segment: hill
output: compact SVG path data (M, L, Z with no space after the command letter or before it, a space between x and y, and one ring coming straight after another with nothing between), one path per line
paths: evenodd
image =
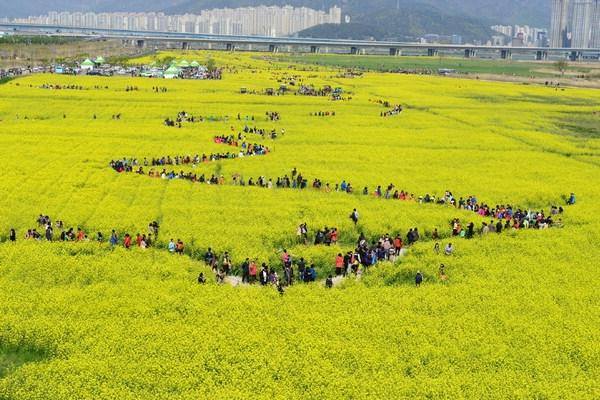
M330 24L313 27L298 33L303 37L318 37L354 39L399 40L413 41L426 34L431 33L443 35L460 35L466 41L480 40L484 41L492 35L489 21L484 22L480 19L464 16L445 14L432 7L424 5L412 5L401 9L382 10L359 15L353 19L354 23L338 25Z

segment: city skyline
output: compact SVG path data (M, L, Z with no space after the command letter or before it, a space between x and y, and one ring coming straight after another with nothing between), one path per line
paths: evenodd
M335 5L326 12L305 7L279 6L258 6L256 7L227 8L204 10L199 14L168 15L161 12L116 12L112 13L76 12L64 12L52 11L45 15L13 19L13 22L49 25L59 25L90 28L134 30L239 35L288 36L317 25L329 23L339 25L342 21L341 9Z

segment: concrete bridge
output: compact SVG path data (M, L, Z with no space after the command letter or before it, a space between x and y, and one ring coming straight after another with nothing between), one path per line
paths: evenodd
M400 56L404 54L437 56L442 53L462 56L466 58L491 58L510 59L514 57L542 61L550 58L578 60L600 60L600 49L493 46L409 43L403 42L348 40L309 38L250 36L203 34L170 32L157 32L70 27L64 26L6 23L0 23L0 31L16 35L39 35L96 39L119 39L128 41L139 47L145 47L169 44L182 49L205 48L221 49L230 51L241 50L250 50L276 52L285 51L308 52L312 53L329 52L356 54L388 54L392 56Z

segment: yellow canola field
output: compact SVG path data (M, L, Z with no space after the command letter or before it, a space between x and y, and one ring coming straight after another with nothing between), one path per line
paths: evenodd
M354 78L343 77L340 71L271 62L253 54L173 53L179 59L204 61L211 56L225 69L222 81L195 81L38 75L17 79L0 86L0 154L3 165L0 192L0 354L0 398L30 399L367 398L597 398L600 357L598 256L600 140L597 133L574 129L573 120L594 120L600 111L600 92L431 77L374 73ZM320 279L331 271L335 254L351 249L360 230L373 240L383 233L404 234L416 226L425 236L398 265L379 265L358 281L351 279L329 291L321 283L291 286L282 297L272 289L195 284L198 272L211 273L197 258L210 246L218 252L229 251L236 265L251 256L278 268L282 248L317 264ZM415 195L453 193L456 197L474 195L491 205L506 204L548 211L550 205L564 205L563 194L577 193L577 205L565 208L564 228L510 233L454 242L457 252L449 258L432 252L431 231L437 227L448 243L452 217L481 225L481 217L449 207L313 190L269 189L233 186L231 176L278 178L294 169L334 186L346 179L357 191L391 183ZM256 118L247 124L286 134L275 139L248 137L271 148L271 154L180 168L200 174L224 176L228 184L219 186L117 173L108 166L110 160L231 151L229 147L213 143L212 137L242 130L246 114ZM41 212L94 233L146 233L148 221L159 220L161 247L171 238L184 240L192 257L175 257L160 249L114 249L94 243L34 243L21 239ZM259 94L293 75L307 85L342 87L349 101L296 95L270 96ZM311 230L331 225L340 228L340 246L320 247L297 245L296 227L304 221ZM182 110L196 116L229 116L228 121L184 123L181 129L162 124ZM379 99L404 106L402 114L382 119ZM354 207L361 212L359 227L354 228L348 216ZM437 271L440 263L446 264L449 282L439 281ZM425 283L416 290L413 277L418 269L424 273ZM10 227L18 230L17 244L6 243ZM266 111L280 112L281 121L266 121ZM42 85L80 86L84 89L45 89ZM318 111L336 111L333 117L308 116ZM167 92L154 93L154 86L167 87ZM242 87L258 94L239 94Z

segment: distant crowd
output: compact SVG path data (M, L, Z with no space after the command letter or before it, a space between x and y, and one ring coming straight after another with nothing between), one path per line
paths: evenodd
M483 217L491 217L490 223L484 221L477 231L473 222L463 226L459 218L452 219L450 226L451 236L469 239L478 234L483 236L492 233L500 234L504 231L531 228L543 229L553 226L562 226L562 220L554 221L553 217L564 213L563 206L553 206L548 216L543 211L533 212L502 205L491 208L484 204L480 205L474 195L457 201L448 190L441 200L432 201L432 197L427 195L421 201L425 203L447 204L465 210L473 211ZM373 266L383 261L395 262L407 248L422 239L417 227L409 229L404 239L399 235L393 236L386 233L370 243L363 233L359 234L354 250L344 253L338 253L332 261L336 275L344 277L350 274L360 276ZM126 233L121 237L114 228L107 238L101 231L97 232L93 238L81 227L66 228L62 220L53 221L48 215L40 214L36 220L37 226L27 230L23 239L32 240L88 242L93 240L100 243L107 242L112 246L122 246L128 249L135 247L145 249L156 245L159 232L159 224L156 220L149 223L147 233L138 233L134 236ZM297 261L285 248L281 255L281 276L274 268L263 262L259 269L257 260L248 258L241 264L242 283L253 283L258 282L262 285L274 285L282 294L285 286L293 285L294 281L305 282L313 282L317 280L315 264L306 262L301 256ZM209 247L203 258L206 265L212 268L218 283L224 283L225 277L233 273L233 264L229 252L224 252L220 257ZM314 245L336 246L339 239L339 230L334 227L325 227L314 232ZM431 234L431 239L435 241L434 252L451 256L455 250L453 243L447 243L442 249L439 242L441 236L436 228ZM169 253L179 255L186 254L184 242L180 239L175 240L171 238L165 247ZM298 226L296 234L300 244L309 245L309 229L307 223L303 223ZM358 209L353 209L349 216L356 227L361 219ZM575 193L571 193L566 200L566 205L574 205L576 201ZM17 241L17 231L13 228L9 232L9 242ZM423 281L423 274L419 271L415 277L415 283L418 287ZM439 272L441 280L446 280L445 265L441 264ZM333 279L330 274L325 281L326 287L332 287ZM206 283L206 277L201 273L198 277L198 283ZM295 169L291 175L296 176L300 175ZM222 184L213 176L216 184Z
M310 111L309 116L314 117L330 117L336 116L336 112L334 111L319 111L317 112L311 112Z
M384 188L379 184L372 193L366 186L362 191L362 195L371 195L377 198L392 200L415 201L421 204L432 204L449 206L473 212L484 218L492 218L498 221L491 223L484 223L481 229L487 233L509 228L516 229L526 229L530 228L543 229L557 225L562 226L562 219L555 220L564 210L562 206L552 205L549 211L524 209L508 204L490 205L481 201L474 195L456 198L451 191L447 191L440 197L428 194L417 196L404 190L398 190L393 183ZM269 189L277 188L282 189L305 189L309 187L326 192L340 192L350 194L354 194L354 189L351 183L345 180L332 186L317 178L313 179L311 184L295 167L290 173L275 179L263 177L245 179L241 174L233 174L232 179L232 185L259 187ZM186 179L194 182L226 185L226 180L224 176L214 177L210 179L202 179L191 173L168 171L164 170L157 176L170 179ZM131 160L125 159L117 161L111 161L110 166L118 172L133 172L135 167L139 165L136 159ZM187 156L173 159L169 158L162 159L158 165L182 165L189 164L191 159ZM468 226L464 227L458 222L457 227L457 235L472 236L475 232L473 227ZM575 195L571 193L566 204L575 204ZM145 174L143 168L137 167L136 173ZM205 156L202 160L211 160ZM500 228L498 220L502 222Z
M158 158L153 158L149 162L145 157L141 164L136 158L124 158L110 161L109 166L117 172L121 173L134 172L141 175L146 175L144 167L184 166L196 166L201 163L205 163L223 160L266 155L269 153L269 148L259 144L249 144L244 142L239 148L239 152L214 153L191 156L165 156ZM171 171L174 179L189 174L181 170L179 173ZM169 174L164 168L163 172L167 175Z
M384 112L381 112L380 115L382 117L387 117L394 116L399 114L403 111L403 107L400 105L396 105L392 108Z

